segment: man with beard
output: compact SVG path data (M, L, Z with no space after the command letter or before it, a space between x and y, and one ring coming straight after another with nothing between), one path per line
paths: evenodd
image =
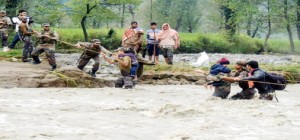
M254 85L252 81L239 81L238 83L240 88L242 88L242 91L232 96L230 99L236 100L241 99L251 99L255 96L254 95L256 92L254 88ZM235 66L236 72L232 75L233 77L222 77L222 80L231 82L235 82L234 77L242 78L248 77L248 73L249 73L247 68L246 67L247 63L242 61L238 61Z

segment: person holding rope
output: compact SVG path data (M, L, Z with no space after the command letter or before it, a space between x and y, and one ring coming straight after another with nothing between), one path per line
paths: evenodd
M99 68L100 62L99 54L103 52L107 54L108 54L112 53L110 52L102 46L101 45L101 41L98 39L92 39L91 43L87 42L78 42L76 45L77 48L81 48L84 47L85 49L79 60L79 63L77 67L81 70L83 70L86 65L87 65L91 58L92 59L96 62L95 63L93 66L91 73L90 73L92 77L96 77L96 72L97 72Z
M38 32L33 30L32 31L31 23L33 23L32 17L30 20L30 23L27 24L27 18L24 16L22 16L21 19L22 22L19 27L18 34L20 35L20 39L24 44L22 57L22 61L25 62L29 62L28 57L30 57L31 54L33 50L32 38L30 37L34 34L38 34Z
M118 63L119 68L121 73L121 77L119 77L115 84L116 89L117 88L121 88L125 87L125 89L129 89L133 88L134 84L132 75L131 74L131 70L132 64L130 63L134 62L131 58L131 57L125 54L128 50L128 48L120 47L116 50L117 52L117 54L113 54L113 59L108 58L104 53L101 53L105 61L106 61L112 64L114 63Z
M33 64L37 64L41 63L40 58L39 60L39 55L45 52L45 54L51 67L52 67L51 69L52 71L56 69L57 68L55 56L55 46L56 42L58 39L58 34L55 32L50 30L50 24L48 23L44 23L43 25L43 29L40 34L39 32L38 35L39 43L36 49L31 53L33 60Z
M8 27L12 25L12 23L9 17L6 16L6 12L5 10L1 10L0 13L0 37L2 41L2 45L4 52L8 47L8 41L7 43L8 37Z
M243 99L252 99L254 96L256 92L254 85L252 81L239 81L238 83L240 88L242 88L242 91L232 96L230 99L234 100ZM248 76L248 71L247 66L246 68L247 63L243 61L238 61L235 66L236 72L232 74L233 77L221 77L222 80L231 82L235 82L234 78L236 77L241 78L249 77Z
M158 45L159 41L158 43L157 37L160 32L159 28L158 30L157 27L157 23L153 22L151 22L150 25L150 29L146 31L148 32L146 33L147 41L147 47L149 59L149 61L152 61L152 58L154 58L154 61L157 65L159 62L159 55L160 49Z
M266 84L271 81L266 77L266 72L265 72L259 68L259 65L257 61L250 61L248 62L247 63L247 68L248 68L250 72L250 75L251 76L242 78L238 77L234 78L235 81L253 81L254 85L254 89L255 87L258 91L258 92L260 95L259 99L269 100L273 100L273 95L271 94L275 92L275 91L270 84Z

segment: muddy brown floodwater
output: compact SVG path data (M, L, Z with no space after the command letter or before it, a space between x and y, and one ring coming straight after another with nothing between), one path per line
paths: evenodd
M139 85L135 89L129 90L110 88L93 89L77 88L37 88L33 89L27 88L18 88L0 89L0 140L7 140L47 139L56 140L60 139L77 140L147 140L155 140L160 139L164 140L211 139L240 140L240 139L253 140L277 139L298 140L300 137L300 102L299 85L289 85L286 91L276 92L280 102L272 101L265 101L256 99L252 100L241 100L237 101L229 100L222 100L211 97L211 91L200 86L187 85L185 86L161 86ZM238 86L234 86L231 95L239 90Z

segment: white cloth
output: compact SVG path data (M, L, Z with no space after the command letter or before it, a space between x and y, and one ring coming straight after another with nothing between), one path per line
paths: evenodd
M22 22L18 17L13 17L12 19L13 23L17 24L16 25L15 30L17 33L19 31L19 27ZM29 20L29 18L27 18L27 23L25 24L28 24Z
M207 52L201 52L199 57L198 58L197 62L191 64L191 65L196 67L203 66L208 67L209 65L209 58L207 54L205 53Z

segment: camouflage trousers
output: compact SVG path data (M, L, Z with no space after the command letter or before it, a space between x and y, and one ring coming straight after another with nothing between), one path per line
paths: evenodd
M56 64L55 53L55 51L54 50L50 48L45 48L39 47L31 53L32 57L35 62L40 62L39 55L43 53L44 51L45 53L45 54L49 63L51 66L55 66Z
M223 98L221 99L226 99L230 93L231 89L231 88L230 84L229 86L225 85L227 86L216 86L215 88L215 92L214 90L213 96Z
M23 40L22 40L24 44L23 51L23 56L22 54L23 58L24 59L28 59L26 58L31 57L31 54L33 50L33 46L31 36L25 36Z
M250 88L248 89L244 89L240 92L232 96L230 99L236 100L241 99L252 99L254 96L256 92L254 88Z
M82 70L83 70L86 65L87 65L91 58L92 59L96 62L95 63L93 66L92 71L95 72L99 69L100 61L100 60L99 56L91 57L93 56L84 55L80 58L79 63L79 65L77 67Z
M7 43L8 38L8 34L7 31L0 31L1 38L2 42L2 47L7 47L8 45L8 41Z

